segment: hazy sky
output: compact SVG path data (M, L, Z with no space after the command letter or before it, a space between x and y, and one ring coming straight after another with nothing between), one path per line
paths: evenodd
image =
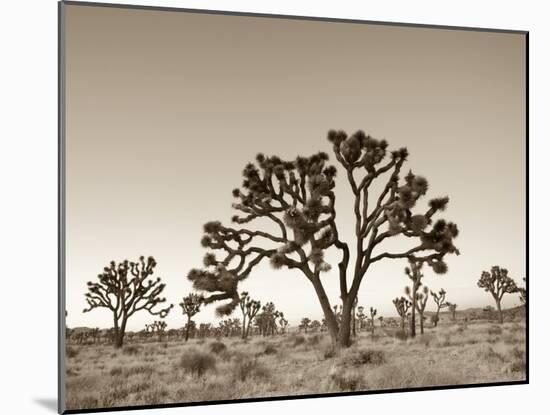
M522 34L496 33L293 20L93 7L71 5L66 8L67 194L67 325L109 327L113 318L106 309L84 314L86 281L93 280L108 262L153 255L158 262L157 273L166 283L165 297L176 306L167 319L170 328L185 324L178 303L192 288L185 275L193 267L200 267L205 251L200 245L203 223L212 220L231 221L231 189L240 185L242 167L260 151L290 159L320 151L332 152L325 133L332 128L353 132L359 129L389 141L391 149L406 146L411 153L406 169L429 178L429 197L448 195L452 198L444 217L457 223L461 233L456 242L462 256L449 258L447 275L436 275L426 268L424 283L435 291L443 287L459 308L492 304L491 296L475 286L481 272L497 264L507 267L518 283L525 275L525 40ZM321 309L310 282L298 271L272 270L266 261L241 286L263 302L272 300L294 325L301 317L322 318ZM361 286L358 304L377 307L382 316L396 315L391 302L409 281L403 272L405 260L378 263L370 269ZM340 235L353 246L353 213L350 187L341 173L336 187ZM323 278L333 305L338 300L337 256L328 255L335 268ZM129 321L129 329L139 329L156 318L142 312ZM214 320L214 304L195 317L198 322ZM504 299L505 306L519 304L516 294ZM390 251L401 247L400 243L389 243Z

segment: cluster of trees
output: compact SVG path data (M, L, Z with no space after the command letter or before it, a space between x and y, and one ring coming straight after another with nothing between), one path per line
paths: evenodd
M401 313L410 308L414 322L417 311L423 317L428 292L425 287L420 291L423 265L429 267L437 274L447 273L446 256L460 254L453 242L458 235L457 224L435 216L444 211L449 201L447 196L429 199L425 211L418 211L417 202L428 193L428 179L411 172L401 174L409 154L406 148L389 151L387 141L376 139L360 131L348 136L344 131L330 130L327 137L337 163L347 180L347 188L353 199L354 236L347 241L342 238L336 222L336 181L337 167L329 164L329 154L320 151L308 157L299 156L292 160L258 154L255 161L244 166L242 185L232 191L236 213L232 218L232 227L213 220L205 223L201 245L208 250L203 259L204 268L190 270L187 277L195 289L202 294L181 303L183 314L187 316L186 338L192 330L192 318L199 310L201 305L224 301L216 310L219 316L228 316L239 306L242 312L241 337L246 338L254 321L262 335L271 335L285 328L288 321L268 303L262 307L245 293L239 294L239 286L262 261L269 261L275 269L286 268L303 275L311 284L324 315L320 328L325 327L336 347L348 347L356 328L358 292L372 265L382 261L409 260L408 274L413 283L405 298L397 298L395 304ZM156 263L153 258L141 258L136 262L110 263L98 277L100 282L88 282L87 311L99 307L109 308L113 313L116 348L122 345L127 321L133 314L142 310L164 318L174 305L163 306L166 300L160 296L166 286L159 279L151 279ZM325 253L329 249L339 252L338 271L340 304L333 306L329 301L321 276L333 267L325 261ZM401 251L390 251L388 241L401 236L410 242L410 247ZM494 295L499 307L503 287L498 286ZM483 279L483 287L491 287L490 277ZM305 331L312 323L301 321ZM375 312L369 317L373 329Z

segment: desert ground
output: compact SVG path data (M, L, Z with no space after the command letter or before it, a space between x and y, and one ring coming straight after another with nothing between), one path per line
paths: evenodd
M366 331L358 332L350 348L335 351L331 346L329 336L325 332L303 333L292 327L286 334L267 336L254 335L245 341L238 336L231 337L160 341L154 338L144 341L128 341L121 349L115 349L112 344L68 344L66 348L66 395L67 409L81 409L205 401L357 391L371 391L389 389L516 381L526 380L526 330L524 317L517 317L499 325L495 321L479 320L470 322L442 320L438 327L426 326L424 334L411 338L398 329L376 327L373 335Z

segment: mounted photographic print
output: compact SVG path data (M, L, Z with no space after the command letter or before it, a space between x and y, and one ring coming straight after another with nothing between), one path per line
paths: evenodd
M60 217L59 400L61 412L97 411L527 383L527 191L527 32L103 4L62 2L60 6Z

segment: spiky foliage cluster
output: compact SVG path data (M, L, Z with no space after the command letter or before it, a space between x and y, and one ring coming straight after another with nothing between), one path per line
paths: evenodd
M138 261L132 262L125 260L117 264L113 260L98 276L98 282L89 281L87 285L88 291L85 295L88 307L83 310L84 314L96 308L106 308L112 311L114 317L115 344L116 348L122 346L127 320L136 313L143 310L152 315L157 315L161 318L166 317L173 305L162 308L156 307L167 301L161 295L165 287L160 278L152 279L155 268L157 264L154 258L141 256Z
M241 189L235 189L232 194L237 200L232 206L239 213L233 217L234 224L251 226L266 220L272 223L276 231L250 230L245 228L227 227L218 222L209 222L204 227L204 236L201 242L204 247L222 254L219 259L214 252L207 253L204 259L205 270L192 269L188 275L195 288L213 293L204 301L209 302L227 299L232 301L218 308L218 313L224 315L231 313L239 303L237 284L248 276L255 265L265 258L269 258L274 268L296 268L313 272L326 272L331 268L324 260L324 251L336 241L334 218L334 180L337 169L326 164L328 157L326 153L319 153L309 157L298 157L292 161L285 161L276 156L268 157L258 153L255 163L248 163L243 172L244 178Z
M439 321L439 314L441 309L448 307L448 302L445 301L446 295L446 291L443 289L439 289L441 290L437 293L430 291L430 293L433 299L436 304L437 309L436 310L436 314L432 317L432 321L436 327Z
M241 293L239 305L242 313L243 318L242 325L242 338L245 339L247 338L249 333L251 324L257 313L259 312L261 305L260 301L253 300L247 292L244 291Z
M399 178L402 167L408 156L408 151L404 148L390 152L388 162L388 143L384 140L378 140L360 131L348 137L344 131L330 131L328 137L338 161L346 169L351 187L355 197L356 233L361 238L371 236L361 256L362 266L386 258L410 258L427 263L437 274L446 272L447 266L443 259L446 254L459 254L452 240L458 236L458 228L454 223L439 219L433 223L433 217L437 212L444 211L449 201L448 197L433 198L429 202L429 208L424 214L415 214L411 211L428 190L428 180L409 171L400 184ZM371 257L373 249L385 239L399 234L418 239L418 245L405 252L394 254L387 252ZM369 215L369 187L376 179L385 173L391 173L386 185ZM381 226L385 225L385 231L379 234ZM357 171L361 178L356 179ZM427 251L433 251L423 255Z
M504 295L518 292L518 288L514 280L509 275L507 269L497 266L493 266L489 272L483 271L477 283L478 286L491 294L496 303L499 316L500 323L504 322L501 307L501 302Z
M277 319L281 317L283 314L275 308L274 302L267 302L262 308L260 313L256 315L254 320L260 334L264 336L277 334Z
M199 312L202 304L203 304L204 300L203 296L195 293L191 293L183 298L182 302L179 304L182 309L182 314L188 316L188 318L191 318Z

